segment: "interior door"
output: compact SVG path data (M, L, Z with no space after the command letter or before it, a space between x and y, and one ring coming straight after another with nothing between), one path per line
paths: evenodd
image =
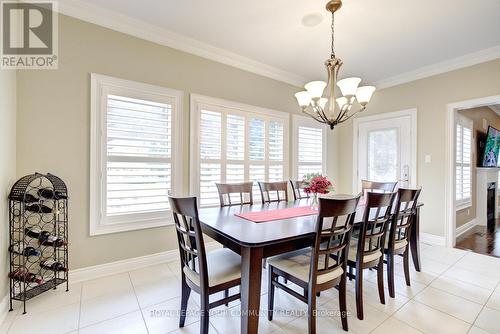
M385 182L392 182L397 181L399 187L408 187L414 184L415 176L411 174L415 163L412 158L414 146L412 144L412 116L404 116L376 119L371 118L366 120L358 119L357 126L358 153L357 162L357 190L361 191L361 179Z

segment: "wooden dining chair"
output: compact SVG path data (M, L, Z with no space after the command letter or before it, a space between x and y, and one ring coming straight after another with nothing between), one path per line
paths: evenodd
M349 251L348 259L349 273L347 274L350 279L355 278L355 288L357 315L358 319L363 320L363 269L377 268L377 278L379 297L382 304L385 304L384 288L383 281L383 267L384 259L383 255L385 243L385 236L391 217L391 209L396 193L382 193L366 192L366 200L365 209L362 222L360 228L358 239L353 239ZM355 268L355 275L352 273Z
M362 192L363 196L367 192L375 192L386 193L390 193L394 192L394 190L397 184L397 182L380 182L365 180L361 180L362 186Z
M288 192L287 181L271 182L264 182L258 181L258 183L261 194L262 203L267 203L284 201L288 201ZM272 196L273 193L277 197ZM280 197L280 193L282 194Z
M399 188L397 194L397 199L390 224L389 231L386 237L385 248L384 252L386 255L389 294L393 298L395 297L394 276L394 255L403 255L403 265L406 285L410 287L409 256L409 241L416 212L416 208L421 189L407 189Z
M294 200L309 198L310 197L309 194L305 193L303 190L304 186L304 182L302 181L300 181L290 180L290 182L292 190L294 196Z
M252 192L253 182L246 182L242 183L238 183L228 184L215 183L219 194L220 204L221 207L238 205L253 204L253 197ZM233 196L230 195L236 195L236 202Z
M313 247L273 257L268 260L268 320L272 322L273 316L274 298L275 288L279 288L304 302L308 304L308 320L309 334L316 334L316 299L319 292L338 286L341 320L343 329L348 331L346 297L346 275L347 261L351 232L358 203L360 196L346 199L320 198L318 216L316 223L316 232ZM304 289L302 294L279 282L278 277L282 277Z
M228 291L233 287L239 286L241 282L241 260L239 255L227 248L219 249L206 253L203 236L198 216L197 202L196 197L176 198L169 196L169 201L173 215L178 241L181 263L181 307L179 327L184 327L189 296L192 290L200 294L201 304L201 317L200 334L207 334L209 330L209 310L240 298L240 293L230 296L226 295L221 299L213 302L209 302L210 295L223 291Z

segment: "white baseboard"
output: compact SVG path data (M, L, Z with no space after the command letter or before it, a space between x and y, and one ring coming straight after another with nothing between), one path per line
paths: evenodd
M456 237L458 237L462 235L467 232L473 228L478 224L476 220L477 219L474 219L459 227L457 227L456 232Z
M442 236L438 236L433 234L425 233L420 233L420 242L438 246L445 246L445 238Z
M179 259L179 251L177 249L167 251L134 258L127 259L103 264L72 270L69 273L69 282L71 283L84 281L121 273L159 264L174 261ZM205 244L205 247L207 251L222 247L218 242L210 242Z

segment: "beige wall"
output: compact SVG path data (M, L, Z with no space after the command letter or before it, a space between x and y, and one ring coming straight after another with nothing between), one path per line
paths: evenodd
M425 205L422 211L422 232L429 233L440 236L444 236L445 206L445 139L446 105L455 102L500 94L500 59L489 62L381 90L376 92L366 112L361 116L414 108L418 108L418 141L417 174L418 184L423 187L421 198ZM344 192L351 192L353 169L352 162L352 142L353 132L352 121L338 128L340 135L339 149L340 169L340 190ZM428 153L432 158L432 163L424 163L424 157Z
M8 235L9 231L8 218L8 193L16 178L16 72L9 70L0 70L0 113L1 117L0 126L0 190L2 194L0 201L0 297L0 301L8 292L8 282L7 278L9 267L8 253L6 251L8 248Z
M456 226L459 227L467 223L476 218L476 170L478 154L477 149L477 133L480 132L486 133L488 124L500 130L500 116L496 114L493 110L487 107L478 108L468 109L459 111L459 114L468 118L473 121L473 139L472 144L473 148L472 163L473 161L472 176L472 190L471 207L456 212ZM483 120L486 120L486 128L483 127Z
M136 38L68 17L60 15L59 28L59 48L60 52L59 69L51 71L18 71L18 176L36 171L53 173L67 181L70 193L70 266L74 269L163 251L176 248L176 238L172 227L159 228L89 237L89 169L90 73L93 72L185 91L184 108L186 123L183 136L184 150L188 152L189 144L188 127L189 93L196 93L288 112L296 112L298 108L293 95L299 88L215 62ZM188 180L188 163L186 154L184 184L187 190Z

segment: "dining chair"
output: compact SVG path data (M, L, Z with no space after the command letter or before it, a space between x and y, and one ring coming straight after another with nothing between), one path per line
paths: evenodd
M304 186L304 182L302 181L290 180L290 182L292 190L294 196L294 200L309 198L310 197L309 194L308 194L303 191Z
M308 304L308 320L309 334L316 334L316 299L319 292L338 286L341 321L344 330L348 331L346 297L346 269L350 238L358 202L360 196L344 199L320 198L314 243L312 247L276 256L268 259L268 320L272 322L273 314L275 288L279 288L300 300ZM279 277L285 278L303 289L302 294L279 282Z
M389 294L393 298L395 297L394 278L394 255L403 255L403 265L406 285L410 287L409 256L409 246L410 236L412 232L412 226L416 212L416 208L421 189L409 189L399 188L397 194L397 200L393 212L388 234L386 235L386 239L384 252L386 255Z
M209 302L210 295L223 291L227 291L233 287L239 286L241 282L241 257L226 247L206 253L203 236L198 216L197 202L196 197L176 198L169 196L169 201L173 215L178 241L181 263L181 307L179 327L184 327L187 311L188 300L192 289L200 295L201 303L201 317L200 334L207 334L209 330L209 310L240 298L240 293L230 296L225 295L222 299L213 302Z
M362 186L362 193L363 195L370 191L371 192L391 193L395 191L394 190L397 184L397 182L379 182L367 180L361 180Z
M272 182L264 182L258 181L258 183L261 195L262 203L267 203L284 201L288 201L288 190L287 181ZM274 193L276 197L271 196ZM284 195L280 196L280 194L281 193Z
M237 183L227 184L215 183L219 194L220 204L221 207L237 205L253 204L253 197L252 192L253 182L246 182L242 183ZM236 202L234 200L231 195L237 195Z
M383 267L384 259L383 255L387 228L391 218L391 209L396 193L384 193L366 192L365 208L359 232L358 239L353 238L349 249L347 265L349 266L349 273L347 274L350 279L355 278L355 288L357 315L358 319L363 320L363 269L377 268L377 278L379 298L381 303L385 304L384 288L383 281ZM355 268L355 275L352 273Z

